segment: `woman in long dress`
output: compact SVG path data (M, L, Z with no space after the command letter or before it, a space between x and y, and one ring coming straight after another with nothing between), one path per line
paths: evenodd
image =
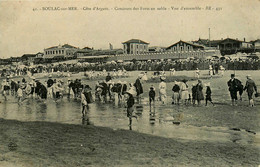
M198 82L196 86L195 99L196 101L197 99L198 105L200 105L200 101L203 100L204 100L203 91L202 93L203 87L201 80L198 80Z
M142 80L146 82L148 80L147 73L148 72L145 72L142 78Z
M166 90L166 83L163 81L165 81L165 77L161 77L160 79L161 81L159 85L159 97L162 102L162 104L166 104L167 95Z
M189 98L189 94L188 89L187 80L185 79L183 79L180 87L181 94L180 92L181 96L181 99L184 103L186 105Z
M209 67L209 71L210 79L212 79L213 75L213 68L211 64Z

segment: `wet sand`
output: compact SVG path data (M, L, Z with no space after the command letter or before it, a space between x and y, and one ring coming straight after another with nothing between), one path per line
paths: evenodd
M0 119L0 137L1 143L0 150L2 154L0 156L0 166L92 166L257 166L259 163L259 149L250 144L242 143L238 143L230 141L209 141L183 140L172 139L143 134L132 131L124 130L114 130L110 128L100 127L89 125L85 126L43 122L24 122Z
M248 107L246 93L243 96L243 101L236 106L231 106L226 84L232 71L228 71L223 78L214 78L210 80L203 80L204 84L211 81L212 97L217 106L179 106L171 105L171 88L174 83L167 83L168 103L162 107L158 101L151 113L148 106L147 91L151 83L144 84L144 92L142 103L135 105L139 120L133 120L133 126L129 132L128 121L124 107L97 103L91 104L88 115L91 125L87 125L86 120L81 119L80 105L79 101L70 100L70 102L65 98L57 103L50 99L45 103L29 99L20 106L16 104L16 99L10 98L6 103L0 96L0 118L5 118L0 120L0 140L4 143L0 148L0 152L4 153L0 157L0 166L16 166L20 164L26 166L168 166L256 166L260 164L260 149L259 98L254 108ZM245 77L248 72L252 75L256 83L260 83L259 71L236 71L237 76L245 83ZM133 72L132 77L120 80L127 80L133 82L138 72ZM83 82L92 86L96 83L83 79ZM192 72L178 72L179 75L192 75ZM158 82L153 85L158 88ZM197 81L188 82L189 85Z

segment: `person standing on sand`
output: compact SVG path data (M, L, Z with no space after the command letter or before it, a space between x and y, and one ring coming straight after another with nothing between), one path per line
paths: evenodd
M225 70L225 69L221 64L220 66L220 73L223 78Z
M18 102L19 106L22 102L23 100L23 92L22 87L20 84L19 87L17 91Z
M139 75L134 84L134 85L136 89L137 95L136 94L137 98L138 103L141 97L140 96L142 93L143 95L143 89L141 81L140 81L143 76L144 75L140 74Z
M180 93L180 87L177 81L176 82L175 80L174 85L172 89L173 93L172 99L173 99L172 105L173 104L179 105Z
M133 95L132 96L131 92L127 91L124 95L126 100L127 110L127 116L129 119L129 126L133 125L132 124L132 119L133 117L137 119L137 116L133 116L134 107L135 101Z
M159 85L159 97L163 105L165 105L167 103L167 99L166 86L165 79L167 79L163 76L161 76L160 79L161 81Z
M154 106L155 103L155 97L156 93L155 92L155 88L153 86L152 84L149 91L149 104L151 109L151 106L152 102Z
M143 75L142 80L145 82L147 82L148 78L147 76L147 72L146 71Z
M213 75L213 69L212 65L209 65L209 71L210 79L212 79Z
M196 94L197 88L195 83L193 83L192 86L191 90L192 96L192 102L193 106L195 106L196 98Z
M211 96L212 92L210 87L210 83L206 83L208 84L205 84L206 88L206 93L205 106L207 106L208 101L212 103L213 107L214 106L214 102L213 104Z
M88 106L87 97L87 89L85 85L84 88L81 93L81 98L82 112L82 117L85 117L86 114L86 110Z
M237 105L237 98L238 100L237 96L238 88L240 87L241 83L241 81L235 78L235 74L231 74L231 79L227 82L229 89L230 94L232 102L232 105Z
M112 76L111 78L110 73L107 73L107 75L105 81L108 82L113 79L112 78Z
M203 91L202 93L203 87L201 80L198 80L198 82L196 86L195 100L196 99L198 103L198 105L200 105L200 101L203 100L204 100Z
M255 83L252 79L251 75L247 75L247 79L246 84L244 88L244 90L246 90L248 94L249 103L250 104L248 105L253 107L254 105L254 101L253 96L254 90L257 94L257 88Z
M188 80L184 79L181 81L183 82L180 87L181 93L180 93L182 101L183 101L185 105L186 105L189 98L189 94L188 89L187 81Z
M9 95L9 93L10 87L8 82L7 79L4 79L2 83L2 93L6 101L7 99L7 95Z
M47 84L48 96L49 94L50 98L53 98L52 85L53 87L54 81L55 80L53 80L51 75L50 74L48 81L47 80Z

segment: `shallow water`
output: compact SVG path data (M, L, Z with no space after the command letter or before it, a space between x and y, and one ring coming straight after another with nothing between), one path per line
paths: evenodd
M244 131L238 131L240 132L233 131L226 127L198 127L185 124L182 120L184 116L182 110L186 110L185 106L176 106L168 105L164 106L156 104L155 106L150 109L147 99L144 99L141 104L136 104L135 113L138 117L137 119L133 118L133 123L131 127L128 126L128 119L126 116L126 108L122 105L116 106L113 104L106 104L99 102L95 102L89 106L87 117L84 119L82 118L80 102L79 100L70 99L64 98L57 102L48 99L45 103L35 99L27 99L20 105L18 105L17 100L11 96L8 97L8 101L5 101L1 95L0 100L0 117L6 119L11 119L23 121L43 121L56 122L70 124L87 124L89 123L98 126L109 127L115 130L120 129L133 130L138 132L171 138L202 141L223 142L227 141L247 144L254 143L252 140L252 135ZM256 142L258 146L260 144ZM260 140L258 139L254 141Z

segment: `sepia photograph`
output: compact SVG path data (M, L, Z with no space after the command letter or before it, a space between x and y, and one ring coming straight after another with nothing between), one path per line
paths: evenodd
M211 166L218 167L260 167L260 17L260 0L149 0L87 0L83 1L63 0L52 1L42 0L33 1L29 0L0 0L0 167L117 167L162 167L166 166L181 167Z

